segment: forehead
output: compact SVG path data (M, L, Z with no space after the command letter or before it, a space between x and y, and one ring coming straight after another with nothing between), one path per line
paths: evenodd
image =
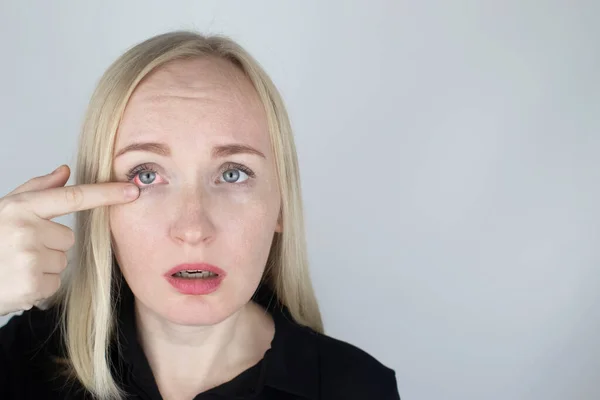
M264 108L256 91L250 80L235 66L226 60L211 57L201 59L179 60L166 64L150 74L140 83L133 93L126 107L117 135L117 146L144 139L179 143L183 146L189 146L200 141L218 143L232 141L251 143L266 150L269 142L268 129Z

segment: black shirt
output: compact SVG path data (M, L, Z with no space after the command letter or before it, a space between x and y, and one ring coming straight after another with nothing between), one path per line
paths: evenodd
M275 326L275 335L262 360L230 381L197 395L194 400L252 399L257 400L312 400L323 399L400 400L394 372L365 352L347 343L316 332L293 321L286 307L282 306L266 286L262 286L253 298L272 314ZM81 386L65 385L66 380L56 374L57 368L52 357L64 356L63 348L57 327L57 310L53 308L47 310L33 309L13 317L0 330L0 399L45 399L90 399ZM133 295L125 283L118 309L120 339L123 351L118 353L116 346L112 346L114 364L112 372L119 385L129 394L128 399L162 400L146 357L137 338L134 314Z

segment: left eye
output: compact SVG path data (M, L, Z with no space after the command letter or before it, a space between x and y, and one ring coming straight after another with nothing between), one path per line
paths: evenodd
M222 175L222 176L227 183L237 183L240 178L241 174L242 174L247 177L246 178L242 180L242 182L248 179L248 175L243 171L239 169L235 168L233 168L225 171Z

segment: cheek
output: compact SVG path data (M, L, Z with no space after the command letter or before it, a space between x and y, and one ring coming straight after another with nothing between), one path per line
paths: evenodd
M118 262L124 275L128 278L129 272L148 267L148 254L155 254L162 242L164 246L164 238L161 242L157 233L165 223L155 216L153 218L151 214L151 209L132 204L130 205L126 204L124 205L112 206L109 217L111 234L113 241L113 248Z
M265 206L265 204L249 204L242 210L229 211L227 216L223 218L220 223L222 240L233 252L247 257L248 254L253 253L260 258L264 248L269 246L273 236L277 217L277 214Z
M139 243L156 235L149 234L153 232L156 233L165 222L164 217L164 213L160 213L161 208L157 208L149 207L147 203L140 203L135 204L114 206L110 214L110 220L111 230L114 236L119 242L128 243Z
M209 217L215 225L215 238L223 252L229 252L234 258L231 264L236 265L254 266L261 264L270 247L279 213L279 203L271 198L264 197L255 199L246 198L243 202L235 203L222 203L214 208Z

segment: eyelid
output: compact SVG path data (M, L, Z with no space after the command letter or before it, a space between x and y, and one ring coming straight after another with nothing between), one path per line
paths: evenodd
M254 178L256 176L254 172L249 168L242 164L241 164L234 162L227 162L221 167L220 171L221 173L230 169L238 169L247 174L250 178Z
M147 163L146 163L135 166L126 173L126 177L129 181L135 178L137 174L143 171L147 171L158 172L154 167Z

